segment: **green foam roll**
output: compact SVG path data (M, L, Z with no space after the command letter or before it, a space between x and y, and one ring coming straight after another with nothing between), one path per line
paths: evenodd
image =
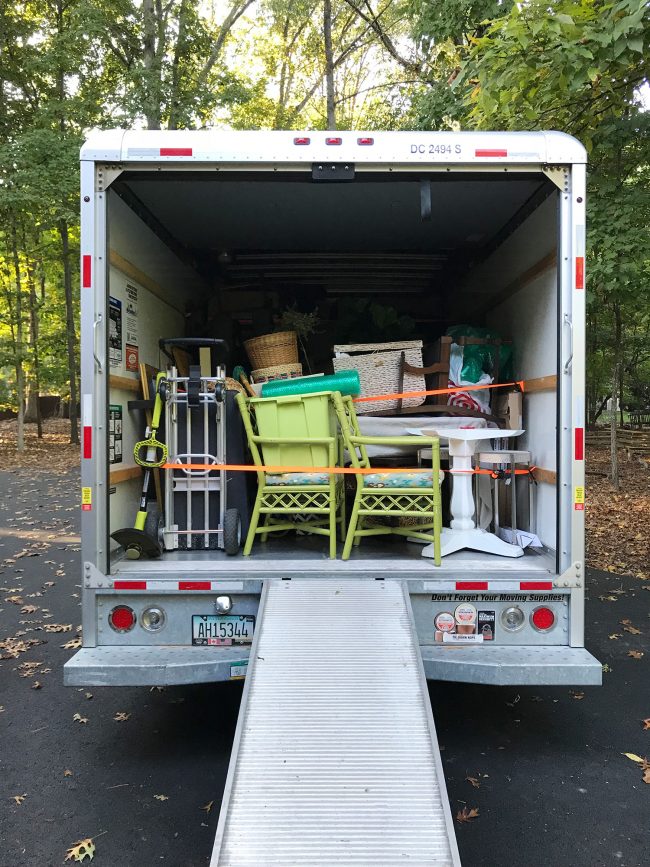
M359 375L357 369L338 371L334 374L320 377L307 377L283 380L276 380L262 384L262 397L267 398L337 391L343 395L355 397L359 395L361 390Z

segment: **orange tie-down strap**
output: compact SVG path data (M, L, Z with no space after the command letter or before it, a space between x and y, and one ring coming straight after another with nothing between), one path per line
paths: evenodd
M376 395L353 398L353 402L376 402L434 395L452 394L477 390L504 388L507 387L516 387L523 392L525 391L525 380L509 382L467 385L462 385L439 389L414 391Z
M301 473L344 475L389 474L419 472L427 472L427 467L406 468L402 467L371 467L365 468L343 467L319 467L295 465L262 465L183 463L168 463L160 465L162 469L190 471L203 471L254 472L263 471L270 474ZM474 474L488 475L494 478L506 478L512 475L512 470L497 471L479 468L471 469L451 469L442 471L451 474ZM529 468L514 470L515 475L529 475L534 479L534 471L538 468L534 466Z

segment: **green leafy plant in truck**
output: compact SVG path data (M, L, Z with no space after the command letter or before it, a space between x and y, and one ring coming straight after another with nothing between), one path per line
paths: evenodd
M307 348L308 339L313 335L317 333L321 322L318 312L318 307L308 313L301 312L294 304L284 310L279 319L278 330L295 331L306 365L308 372L312 373L312 368Z

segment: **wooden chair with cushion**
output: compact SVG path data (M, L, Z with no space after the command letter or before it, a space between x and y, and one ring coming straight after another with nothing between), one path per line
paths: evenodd
M358 545L362 537L392 534L420 539L434 545L434 562L438 567L441 562L441 537L442 515L440 486L441 480L439 438L421 437L421 446L432 449L432 469L414 472L383 473L378 469L376 473L361 472L356 475L356 490L354 503L344 545L343 560L349 559L353 543ZM342 396L337 392L333 396L343 442L353 468L365 470L372 468L365 447L369 445L390 446L413 446L413 436L391 437L367 437L361 435L352 398ZM406 527L372 523L372 518L420 518L423 522Z
M343 495L343 476L339 474L318 472L289 472L270 473L263 469L262 451L265 443L279 445L324 445L328 448L329 459L328 466L334 467L339 465L340 448L337 436L312 438L263 437L258 435L254 416L247 398L238 393L236 399L241 413L251 455L255 466L259 467L257 473L258 489L243 554L250 555L256 534L266 541L269 533L293 530L329 537L329 556L336 559L337 523L340 527L342 541L345 533L345 499Z

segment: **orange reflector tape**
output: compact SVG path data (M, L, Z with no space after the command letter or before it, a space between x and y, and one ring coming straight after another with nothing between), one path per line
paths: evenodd
M344 467L326 467L279 465L201 464L164 463L159 468L180 471L202 471L255 472L262 471L270 474L301 473L340 475L394 474L396 473L427 472L430 468L424 467L407 468L403 467L368 467L364 468ZM479 474L495 476L495 471L479 468L472 469L451 469L442 471L453 475L460 474ZM536 467L514 470L515 475L528 475L533 473ZM512 471L506 469L503 473L504 477L512 475Z
M526 389L524 380L514 382L485 384L467 385L456 386L442 389L426 390L376 395L353 398L354 402L374 402L432 395L436 395L451 394L476 390L492 389L517 386L522 392Z

